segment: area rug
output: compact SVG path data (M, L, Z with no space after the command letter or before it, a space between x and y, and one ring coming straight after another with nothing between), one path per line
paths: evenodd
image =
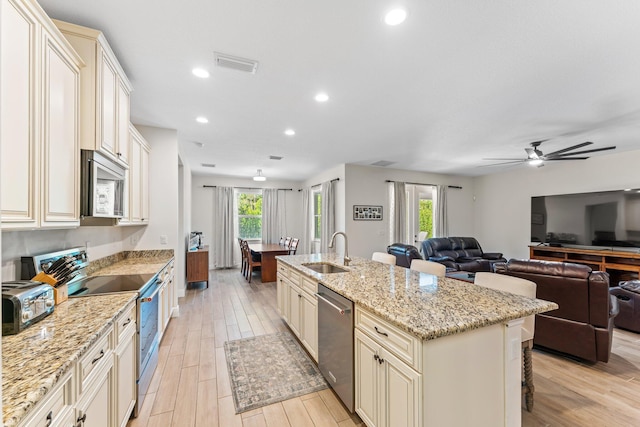
M267 405L327 388L328 386L317 367L290 333L280 332L278 333L225 342L224 346L236 412L241 413Z

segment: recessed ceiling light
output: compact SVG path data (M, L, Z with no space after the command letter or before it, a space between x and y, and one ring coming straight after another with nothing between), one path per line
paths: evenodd
M324 102L328 101L329 97L326 93L321 92L321 93L316 94L315 98L314 99L318 102Z
M205 124L209 122L209 121L206 117L200 116L196 118L196 121L199 123Z
M626 192L631 191L631 189L629 188L623 190Z
M210 73L206 70L202 68L194 68L192 71L192 73L196 76L200 78L206 78L210 77Z
M394 26L399 24L403 22L406 18L406 11L403 9L393 9L386 14L384 20L387 25Z
M292 129L286 129L284 133L286 134L284 135L291 136L295 135L295 131Z

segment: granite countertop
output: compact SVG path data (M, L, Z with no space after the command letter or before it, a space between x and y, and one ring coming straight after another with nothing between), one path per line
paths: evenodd
M90 262L86 273L91 276L119 275L136 274L156 274L170 262L174 258L174 254L173 250L146 250L142 251L126 251Z
M2 337L2 386L3 420L4 426L16 426L71 367L74 361L81 357L106 331L115 318L135 303L137 293L119 293L110 295L73 298L57 306L52 314L18 334Z
M556 309L558 304L544 300L534 299L495 290L459 280L422 273L398 266L389 265L354 256L350 265L345 267L342 258L333 254L277 256L278 260L351 300L356 304L391 322L410 333L424 340L433 339ZM321 274L305 267L302 263L319 263L324 262L344 267L350 271L346 273Z

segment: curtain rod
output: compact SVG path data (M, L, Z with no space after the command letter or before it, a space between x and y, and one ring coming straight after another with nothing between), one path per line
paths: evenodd
M247 187L238 186L240 187L238 187L234 186L231 188L238 189L243 189L256 190L271 189L269 188ZM215 185L203 185L203 188L217 188L217 186ZM289 191L293 191L293 189L289 188L279 188L276 190Z
M405 184L416 185L433 186L437 186L437 184L428 184L422 183L408 182L404 182ZM449 188L457 189L461 189L464 187L459 186L451 185L446 186ZM400 181L386 180L385 182L389 183L396 182L402 182L404 181Z
M319 184L313 185L308 188L314 188L322 185L321 183ZM329 181L332 182L339 181L340 179L341 178L336 178ZM298 189L298 191L302 191L302 189Z

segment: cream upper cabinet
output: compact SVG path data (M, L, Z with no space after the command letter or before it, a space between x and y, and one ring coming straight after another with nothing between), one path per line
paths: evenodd
M1 193L2 229L79 226L79 142L77 129L79 109L79 75L83 62L66 40L36 3L19 0L9 0L4 3L1 23L2 33L0 54L2 67L0 84L2 124L0 137L2 186Z
M148 166L150 151L150 147L146 141L133 125L129 126L130 137L130 156L129 179L129 201L128 205L129 219L125 224L135 225L148 224L149 216Z
M124 166L128 166L129 141L128 132L130 117L130 99L131 85L104 36L100 31L60 21L54 20L57 26L86 63L86 67L81 70L81 107L80 124L81 148L85 149L98 150Z

